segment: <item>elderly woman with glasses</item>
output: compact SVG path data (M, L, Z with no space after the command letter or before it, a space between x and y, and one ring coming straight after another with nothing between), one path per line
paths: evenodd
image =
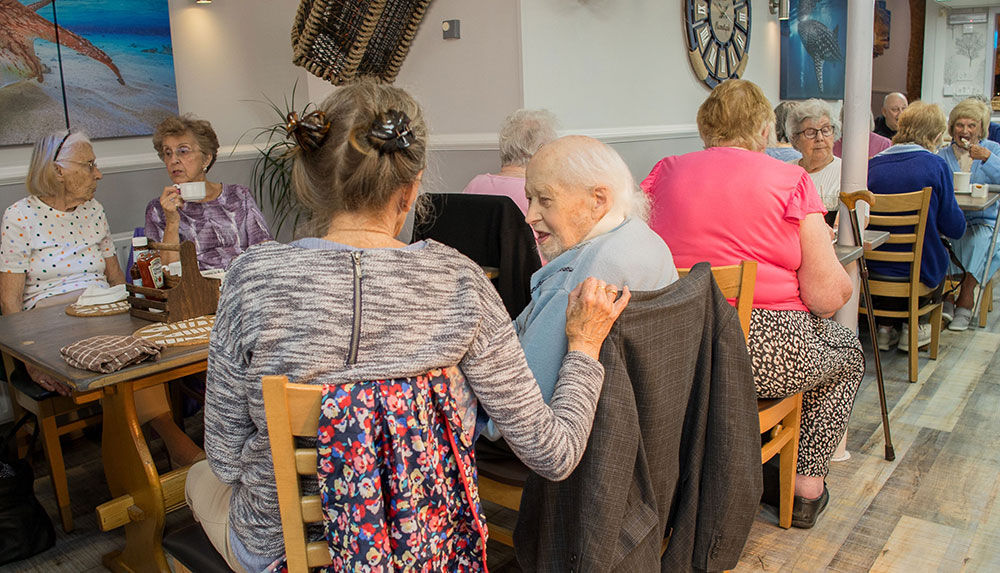
M58 132L44 137L36 143L31 157L26 184L29 196L14 203L4 212L0 242L0 308L5 315L29 310L36 307L71 304L88 286L106 287L123 283L125 278L116 256L104 208L94 197L98 181L102 178L91 143L82 132ZM172 459L183 466L203 456L202 451L173 422L163 387L159 386L136 392L136 408L141 422L149 422L163 439ZM69 396L72 389L30 365L26 365L29 377L47 390Z
M948 128L953 143L939 151L938 155L946 161L950 171L971 172L971 182L975 184L1000 184L1000 144L987 139L990 122L990 109L986 103L969 97L953 108L949 116ZM962 279L958 300L945 302L943 311L950 330L963 331L969 327L974 303L974 294L976 286L995 274L1000 267L1000 257L995 252L989 270L985 269L999 205L995 204L985 210L965 212L967 227L964 235L953 243L955 254L967 271Z
M159 198L149 202L146 211L145 233L150 240L171 243L191 240L195 243L200 269L225 269L235 257L252 245L272 239L261 212L247 186L207 181L206 176L216 160L219 144L217 136L209 122L187 115L168 118L157 126L153 136L153 146L166 167L172 184L164 188ZM177 184L201 181L205 186L205 198L195 201L184 201ZM164 250L161 254L164 264L178 260L178 253Z
M832 225L838 211L842 160L833 153L834 142L840 137L840 120L835 117L827 103L818 99L809 99L795 105L790 111L786 120L785 129L794 148L802 154L802 158L794 162L805 169L810 176L828 213L826 220Z

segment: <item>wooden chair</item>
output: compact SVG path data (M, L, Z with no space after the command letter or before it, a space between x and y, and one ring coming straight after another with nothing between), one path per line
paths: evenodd
M781 453L779 526L787 529L791 526L795 471L797 461L802 394L801 393L782 399L757 401L761 435L770 432L761 450L762 463L768 462L775 454ZM508 509L518 511L527 469L522 464L519 477L517 463L485 463L477 460L480 497ZM737 265L712 268L713 275L724 296L735 300L740 323L746 340L748 336L756 274L756 261L744 261ZM490 534L492 539L509 546L513 546L512 530L490 522ZM681 277L686 276L690 269L677 269ZM665 542L661 551L667 547Z
M307 542L306 524L323 522L321 500L318 495L302 496L299 485L299 476L310 476L315 480L317 469L317 454L315 448L296 449L295 437L315 437L317 433L322 393L322 385L290 384L286 376L263 376L263 394L278 495L280 513L289 573L307 572L310 568L333 564L326 542Z
M102 416L101 411L95 409L101 395L100 390L68 396L62 396L38 386L23 371L15 369L13 360L5 356L4 363L5 372L12 373L7 377L9 384L10 394L17 407L34 414L39 425L44 450L50 471L50 476L58 507L63 530L68 533L74 529L66 471L60 440L61 436L101 422Z
M937 359L941 322L942 306L940 302L920 305L919 298L930 294L934 289L920 282L921 261L931 192L930 186L919 191L901 194L874 194L877 207L873 207L870 219L871 227L889 227L890 237L886 244L905 245L904 251L872 250L866 249L864 255L868 261L879 261L905 263L910 265L910 272L908 277L890 277L869 271L869 283L872 296L903 298L907 301L907 310L890 310L859 308L860 313L872 312L876 317L906 318L909 329L909 382L916 382L918 375L917 339L920 317L930 314L932 333L929 349L930 359ZM899 232L899 227L912 228L911 232Z

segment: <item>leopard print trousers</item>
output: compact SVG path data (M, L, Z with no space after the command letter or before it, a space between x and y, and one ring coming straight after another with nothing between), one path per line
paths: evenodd
M802 414L797 473L806 476L826 477L830 460L846 429L856 393L864 375L865 363L863 351L857 335L848 328L828 319L823 319L804 311L753 309L748 343L758 398L783 398L803 391Z

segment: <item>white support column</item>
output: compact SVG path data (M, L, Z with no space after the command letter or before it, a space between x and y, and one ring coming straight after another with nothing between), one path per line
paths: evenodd
M868 146L870 127L869 121L871 93L873 31L874 21L874 2L852 1L848 3L847 45L845 65L846 71L843 134L843 160L840 191L851 192L867 188ZM851 300L835 314L834 319L853 330L857 330L859 283L857 265L853 264L847 267L855 286ZM848 245L853 244L852 231L845 207L841 204L838 234L838 243ZM864 203L859 203L859 210L866 210Z
M870 127L869 119L871 94L873 30L874 22L874 1L853 0L848 2L847 47L845 64L846 68L842 157L841 191L850 192L867 188L868 146ZM854 285L852 297L834 316L835 321L856 331L858 326L858 305L860 290L860 282L857 264L853 263L846 268ZM845 206L841 204L838 231L838 243L853 245L853 234ZM834 459L844 459L846 455L846 431L834 455ZM864 203L857 203L861 215L868 213ZM872 333L873 341L876 333Z

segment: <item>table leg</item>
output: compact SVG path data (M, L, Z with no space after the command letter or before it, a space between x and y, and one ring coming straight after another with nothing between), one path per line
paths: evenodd
M970 326L978 325L980 308L983 296L986 290L985 286L986 282L990 280L990 269L996 246L998 237L998 231L1000 231L1000 209L998 209L997 218L994 225L994 229L990 244L983 276L979 286L979 292L976 298L972 313L972 317L970 321Z
M128 382L105 388L102 401L104 414L102 453L108 486L113 497L130 494L135 503L129 510L131 522L124 526L126 539L125 548L105 555L102 560L106 568L115 572L170 571L161 544L165 518L165 510L160 479L138 421L134 401L134 383Z

